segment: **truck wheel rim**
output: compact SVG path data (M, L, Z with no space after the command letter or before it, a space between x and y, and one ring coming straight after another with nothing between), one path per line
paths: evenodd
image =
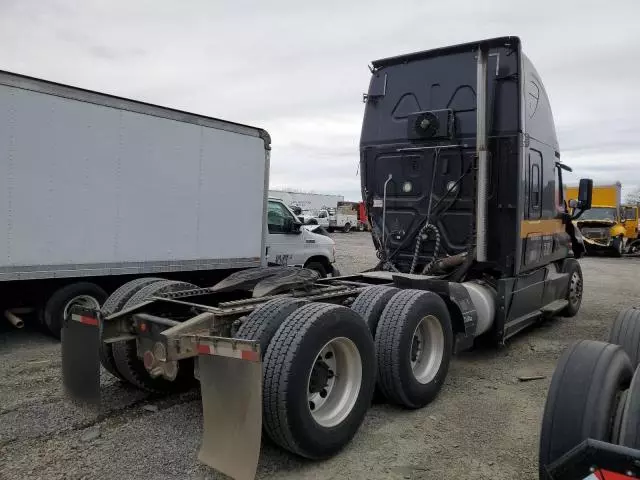
M78 306L93 309L99 309L100 305L99 301L95 298L89 295L80 295L75 297L68 301L63 310L63 315L66 319L72 307Z
M572 305L576 305L580 301L582 294L582 281L578 273L574 272L572 275L570 284L569 295L569 299Z
M320 349L312 366L307 383L308 407L313 419L320 425L327 428L340 424L351 412L357 400L362 380L362 363L360 354L354 342L344 337L338 337L329 341Z
M414 376L419 383L426 384L432 381L435 377L440 368L444 355L444 335L442 327L436 316L428 315L421 319L413 333L410 354L410 363Z

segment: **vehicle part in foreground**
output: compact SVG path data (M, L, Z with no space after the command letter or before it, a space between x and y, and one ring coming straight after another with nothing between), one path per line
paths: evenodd
M611 328L609 339L610 343L621 345L630 358L633 368L636 368L640 362L640 309L632 307L623 310L619 312Z
M552 463L587 438L615 443L613 436L614 428L610 419L616 418L616 411L619 407L620 393L629 386L633 372L629 359L621 347L603 342L584 340L576 343L567 349L559 361L552 379L543 416L540 443L540 464L541 468Z
M640 478L640 367L633 366L627 354L629 348L609 343L582 340L572 345L563 354L558 363L551 382L542 422L539 462L540 478L544 480L604 479ZM612 338L618 338L619 327L634 326L625 311L613 326Z

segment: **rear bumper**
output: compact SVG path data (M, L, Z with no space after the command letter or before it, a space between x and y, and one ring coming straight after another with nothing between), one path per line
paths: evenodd
M553 463L541 469L541 478L548 480L568 480L592 478L601 479L636 478L640 471L638 467L640 463L640 451L625 447L591 439L587 439ZM627 472L632 472L632 477L627 476Z

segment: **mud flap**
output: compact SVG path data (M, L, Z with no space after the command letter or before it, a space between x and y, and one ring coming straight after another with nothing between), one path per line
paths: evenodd
M100 337L100 328L98 316L95 312L84 310L74 310L64 321L61 335L62 365L63 381L65 392L73 401L87 405L98 406L100 401L100 366L98 352Z
M214 346L199 344L198 349L200 354L198 358L203 408L203 438L198 457L200 461L221 472L237 480L251 480L255 477L260 452L262 423L262 366L258 349L244 350L218 345Z

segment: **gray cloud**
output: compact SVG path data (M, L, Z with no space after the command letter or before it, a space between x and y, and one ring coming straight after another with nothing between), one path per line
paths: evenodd
M541 74L552 102L563 159L575 168L575 177L591 175L597 181L623 180L625 186L640 185L640 169L635 168L637 160L640 96L636 94L640 70L637 60L640 35L636 23L640 7L636 0L592 3L577 0L524 2L496 0L489 3L464 0L435 3L415 0L392 2L354 0L350 2L238 1L232 2L148 0L129 2L122 0L49 0L3 0L0 5L0 69L16 72L268 128L273 138L272 185L342 193L355 200L359 197L358 142L363 106L360 99L369 82L368 63L373 59L488 37L515 34L522 38L526 52Z

